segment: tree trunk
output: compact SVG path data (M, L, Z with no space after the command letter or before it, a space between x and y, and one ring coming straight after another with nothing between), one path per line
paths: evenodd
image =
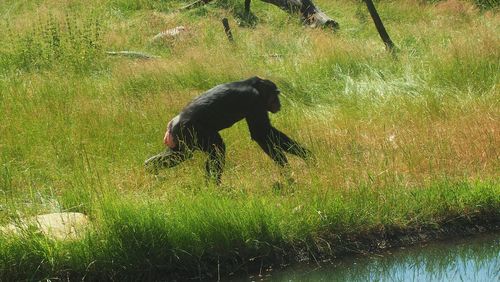
M313 27L319 26L335 28L338 28L339 26L337 22L328 16L315 6L311 0L261 0L261 1L275 5L279 7L283 10L289 13L293 13L300 12L302 20L307 24Z

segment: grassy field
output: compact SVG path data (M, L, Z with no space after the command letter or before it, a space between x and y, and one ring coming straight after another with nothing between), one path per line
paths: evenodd
M43 0L5 0L0 2L0 215L0 225L31 215L62 211L83 212L91 218L93 224L83 239L67 242L56 241L29 231L21 237L0 234L0 281L58 278L115 279L156 279L162 277L201 277L212 279L245 269L254 263L266 265L369 249L381 239L405 234L481 225L497 225L500 221L500 20L497 1L377 1L378 10L398 50L396 59L386 52L362 1L314 1L341 25L338 31L304 28L298 19L260 1L252 1L252 11L256 18L250 25L241 18L244 1L221 0L191 11L175 12L188 2L141 0ZM162 140L166 123L194 97L217 84L257 75L274 80L282 91L283 111L271 117L274 125L312 150L317 158L309 163L290 157L292 174L297 183L286 184L275 164L251 141L244 121L222 132L228 149L227 163L221 187L204 185L204 155L197 153L194 159L154 177L145 173L142 161L163 149ZM136 50L159 56L153 61L107 56L106 51ZM188 31L176 39L150 42L154 34L183 24ZM219 20L228 16L236 43L228 43ZM279 181L281 190L273 189Z

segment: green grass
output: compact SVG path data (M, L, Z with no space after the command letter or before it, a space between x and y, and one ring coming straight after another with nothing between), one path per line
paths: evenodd
M254 258L264 258L268 263L277 257L297 255L296 250L306 247L314 254L337 253L353 241L350 237L360 238L372 232L389 234L410 228L438 230L441 223L463 220L476 220L486 217L498 217L499 190L490 183L475 184L442 182L422 189L406 189L402 187L392 187L379 191L371 190L368 185L353 191L340 192L298 191L293 195L269 195L265 197L245 194L241 192L226 192L207 190L175 195L173 199L161 201L149 198L133 201L121 199L117 200L115 195L97 201L93 231L86 238L76 242L62 243L29 233L22 238L1 238L3 279L44 279L56 276L77 279L87 276L96 279L135 279L184 276L196 277L199 270L204 274L217 275L217 262L221 273L227 274ZM37 270L27 273L20 273L18 269L30 269ZM327 246L325 242L337 243Z
M36 280L48 278L131 279L188 276L227 274L264 257L264 263L277 263L303 255L334 255L374 237L407 234L421 230L439 231L450 225L498 224L500 216L500 105L499 84L500 62L500 18L496 1L380 1L375 3L398 50L397 60L387 53L361 1L317 1L318 5L342 25L336 34L329 30L303 28L297 19L264 2L252 1L252 11L257 18L253 27L238 26L243 2L225 1L181 13L174 12L186 2L113 0L107 1L21 1L0 2L0 102L0 226L22 217L57 211L76 211L86 213L93 222L84 239L68 242L57 242L30 231L20 238L0 234L0 280ZM222 187L205 186L203 179L204 156L196 153L195 158L154 178L143 171L143 160L163 149L161 141L166 123L195 96L217 84L257 75L274 80L282 90L283 111L271 116L273 124L315 152L316 160L308 163L289 157L295 184L281 184L282 190L274 190L276 181L284 182L279 170L251 141L244 122L222 132L229 152ZM183 24L189 31L178 39L151 44L150 39L158 32ZM105 51L138 50L162 57L148 61L106 56ZM236 44L229 44L221 28L220 17L229 17Z

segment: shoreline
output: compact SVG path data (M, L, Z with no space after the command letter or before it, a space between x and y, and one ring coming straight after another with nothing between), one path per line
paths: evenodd
M217 194L200 194L198 200L188 198L166 205L160 202L145 202L140 204L104 199L104 205L93 216L93 226L82 238L75 241L58 241L27 229L20 237L0 237L0 280L7 280L58 278L99 280L184 281L200 280L205 281L228 280L260 272L264 269L282 270L291 265L307 263L320 264L352 255L371 254L394 248L450 238L500 231L500 215L498 211L494 186L482 186L480 195L466 185L454 193L455 200L438 197L445 205L429 214L416 217L419 207L435 206L438 202L426 201L426 206L418 205L398 211L393 203L385 203L378 207L374 206L366 218L361 217L360 210L353 210L360 201L356 196L370 197L363 189L351 195L352 201L340 208L334 198L328 200L321 209L313 199L300 213L289 212L297 205L293 202L270 205L260 198L241 200L220 199ZM420 199L427 194L437 192L430 188L422 191L423 195L393 194L394 200L406 202L408 197ZM468 195L487 197L482 200L476 199L463 207L456 204Z
M282 271L293 265L308 264L316 264L319 266L324 263L354 255L359 255L363 256L374 254L401 247L407 247L430 242L474 236L489 233L496 233L500 232L500 219L493 216L490 218L484 218L476 217L467 219L465 218L459 218L454 221L449 221L444 225L434 228L425 228L425 227L394 230L388 230L380 232L372 232L365 234L353 234L341 236L337 236L330 240L321 239L316 241L317 244L312 248L307 244L301 248L297 246L291 248L292 253L275 256L272 261L268 263L263 263L274 256L262 257L260 261L255 261L247 265L247 271L230 274L220 280L236 278L243 275L249 275L261 272L261 270L271 267L274 270ZM342 242L337 248L331 247Z
M403 245L399 247L390 247L363 254L347 254L334 259L328 259L317 262L313 261L298 263L293 263L278 269L271 268L259 270L255 273L227 279L232 282L255 281L364 281L373 280L377 281L381 279L425 281L431 280L436 277L449 281L456 280L457 275L467 281L487 281L495 276L495 271L498 267L498 259L499 245L492 242L500 242L500 229L495 231L487 231L460 236L458 235L445 236L439 239L426 240L410 245Z

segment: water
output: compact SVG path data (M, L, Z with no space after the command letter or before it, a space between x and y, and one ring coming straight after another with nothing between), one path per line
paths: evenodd
M441 241L412 247L396 249L376 255L351 257L330 263L322 263L320 267L317 265L301 266L283 271L269 271L260 276L249 277L248 281L390 281L500 281L500 233L483 235L455 240Z

